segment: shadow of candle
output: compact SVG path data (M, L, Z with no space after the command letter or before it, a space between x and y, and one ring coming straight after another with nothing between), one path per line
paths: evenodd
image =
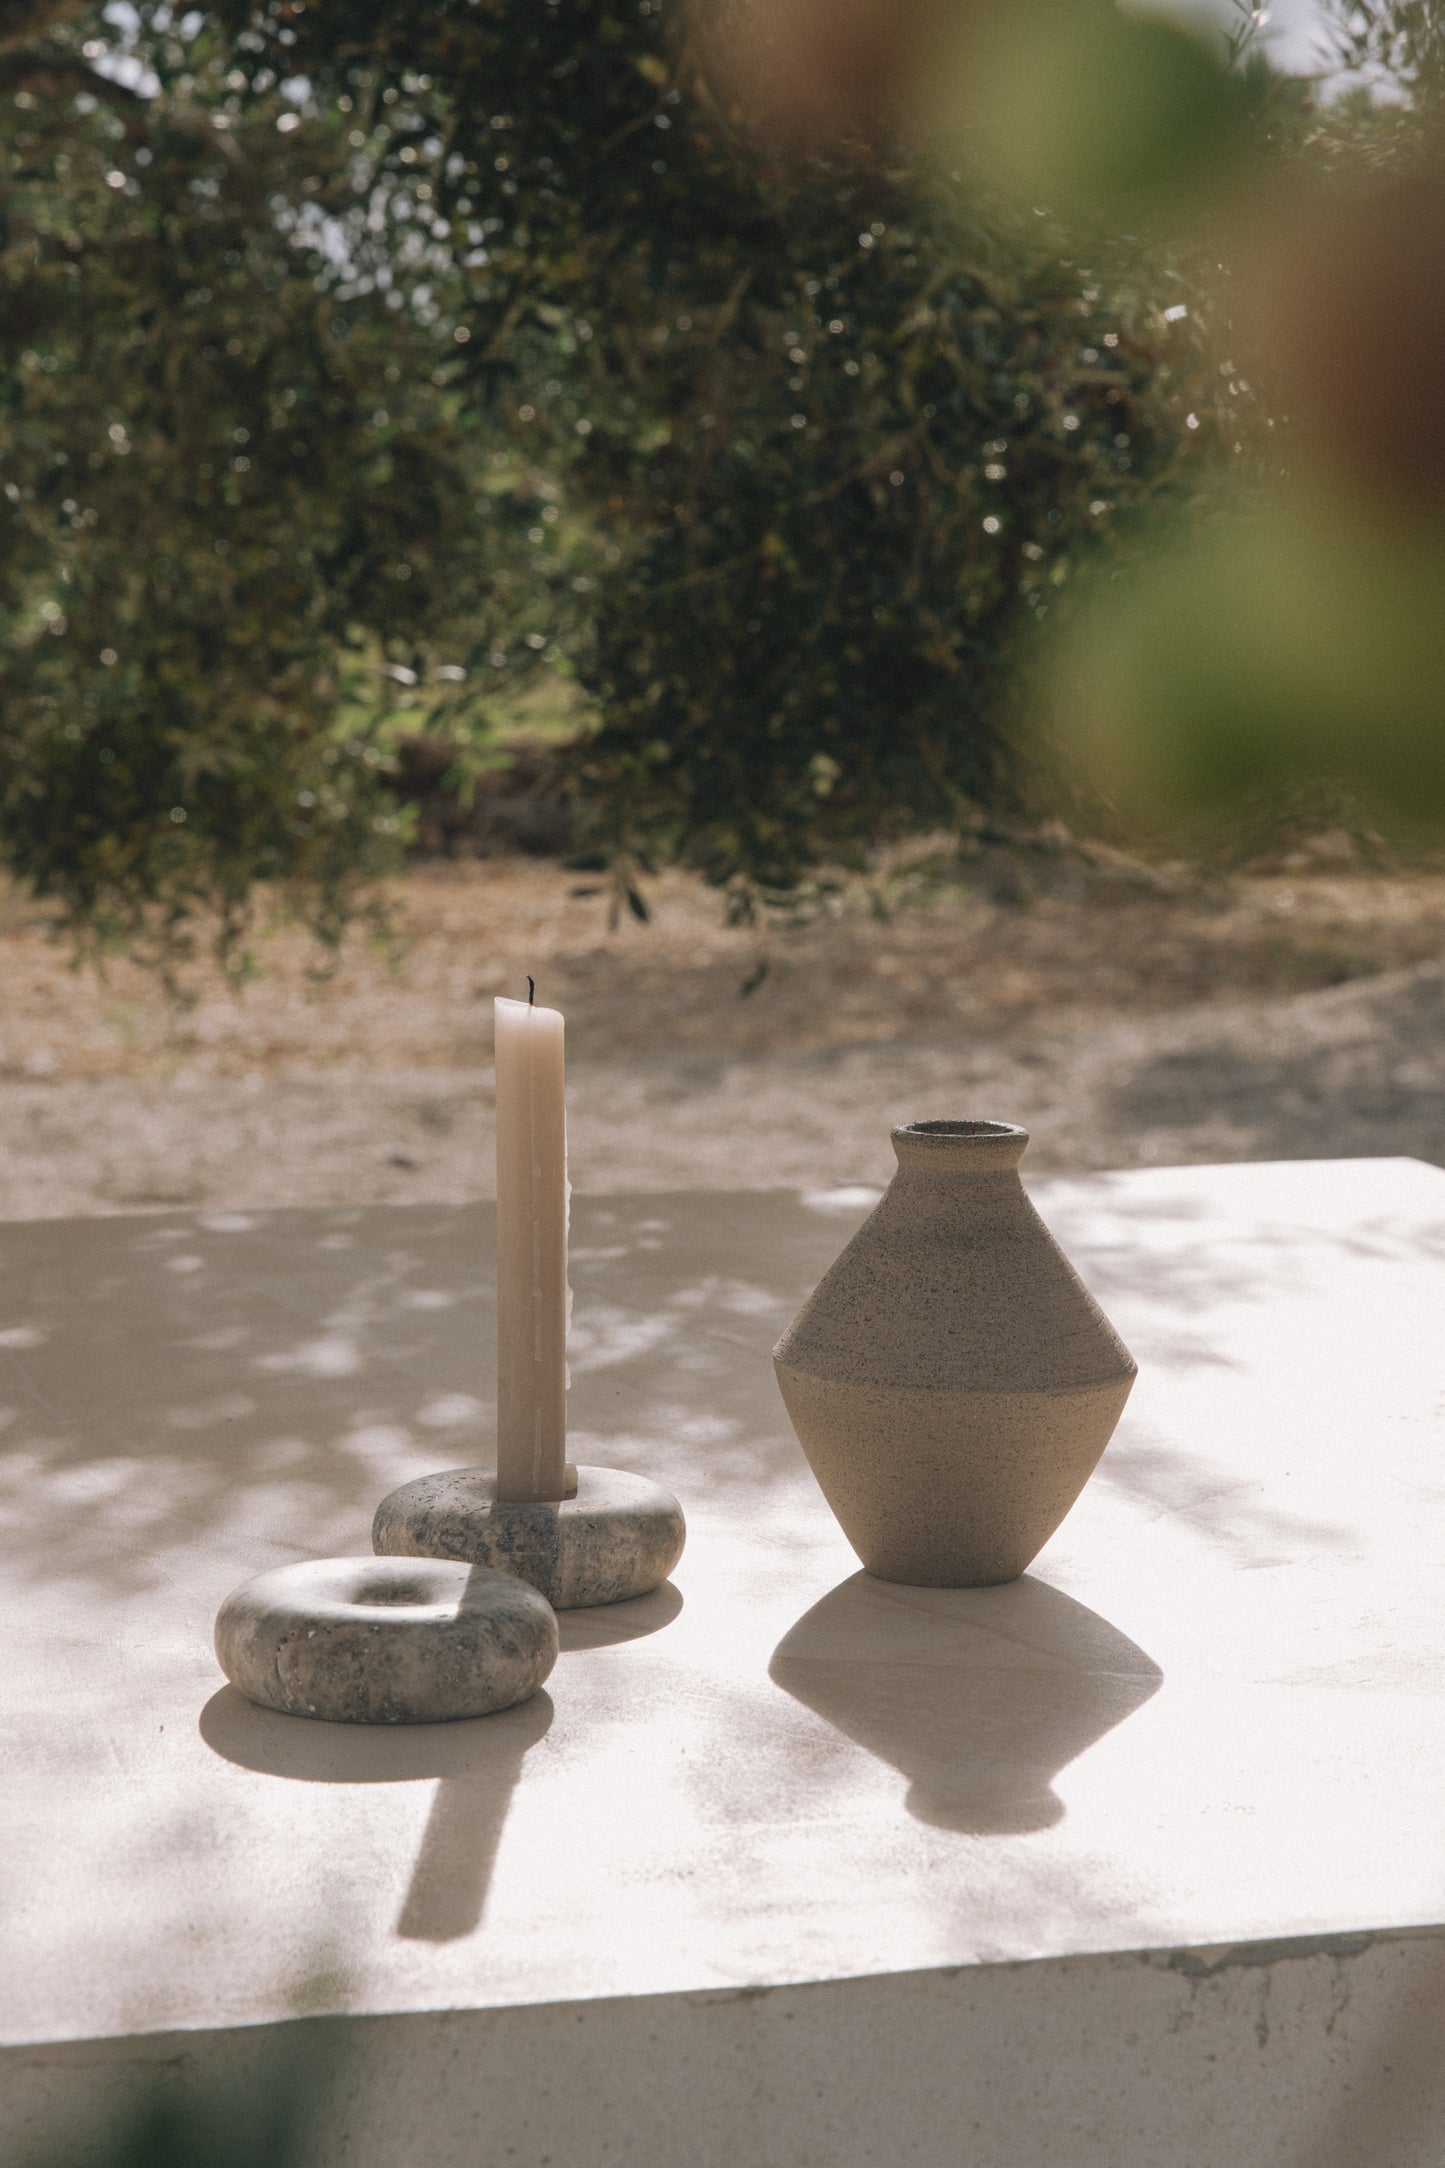
M444 1778L438 1783L396 1932L400 1939L440 1943L465 1938L480 1925L510 1799L520 1777L525 1753L548 1731L554 1710L549 1696L541 1692L523 1704L484 1721L488 1728L486 1764L473 1773Z
M402 1940L441 1942L461 1939L475 1931L482 1919L503 1826L528 1751L548 1732L555 1708L545 1690L508 1710L476 1719L425 1725L372 1726L323 1722L260 1708L229 1686L214 1694L200 1715L200 1733L211 1750L237 1766L294 1781L329 1784L386 1784L436 1780L435 1794L396 1930ZM682 1609L682 1597L671 1582L632 1602L562 1613L558 1623L563 1652L607 1647L652 1634L671 1622Z
M436 1791L396 1931L404 1939L440 1942L464 1938L480 1925L504 1821L528 1751L547 1733L555 1710L544 1690L510 1709L482 1718L441 1724L386 1727L327 1723L258 1708L229 1686L215 1694L202 1711L199 1729L210 1749L238 1766L299 1782L382 1785L436 1779Z
M835 1588L798 1621L775 1651L769 1675L790 1694L909 1779L908 1810L924 1823L972 1834L1028 1832L1057 1823L1065 1810L1051 1786L1058 1773L1155 1693L1163 1674L1139 1648L1099 1615L1030 1575L1000 1587L965 1590L911 1588L879 1581L860 1571Z
M396 1933L404 1940L441 1942L463 1938L480 1924L510 1795L519 1781L524 1753L547 1731L553 1711L549 1697L541 1694L501 1716L485 1719L489 1741L495 1730L497 1745L484 1773L446 1778L439 1782ZM558 1619L562 1652L607 1646L656 1632L680 1612L683 1600L670 1582L639 1599L610 1606L565 1612ZM544 1715L531 1716L538 1702L546 1705Z

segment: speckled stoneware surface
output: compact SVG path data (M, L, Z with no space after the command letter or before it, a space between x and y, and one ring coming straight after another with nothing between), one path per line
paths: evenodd
M275 1569L240 1586L223 1603L215 1627L216 1652L227 1679L251 1700L284 1713L358 1724L432 1723L481 1716L511 1707L529 1697L549 1675L558 1652L557 1621L545 1599L516 1577L447 1561L364 1558L318 1560Z
M891 1132L900 1167L882 1201L815 1290L774 1351L784 1404L820 1485L866 1569L883 1579L918 1585L967 1586L1005 1582L1021 1574L1076 1500L1118 1422L1137 1371L1132 1359L1036 1213L1017 1174L1028 1132L1009 1124L958 1121L917 1123Z
M642 1477L616 1469L584 1465L577 1469L577 1494L558 1503L521 1504L497 1501L494 1469L474 1468L445 1472L404 1484L382 1501L374 1519L373 1540L376 1552L463 1560L513 1573L540 1591L557 1610L610 1604L647 1593L665 1580L682 1555L686 1532L682 1510L674 1495Z

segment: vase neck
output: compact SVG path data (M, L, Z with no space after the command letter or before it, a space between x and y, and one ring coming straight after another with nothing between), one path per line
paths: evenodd
M890 1134L901 1171L908 1173L925 1173L935 1178L994 1176L1016 1170L1030 1138L1026 1129L1015 1125L985 1121L941 1120L917 1122L894 1128Z

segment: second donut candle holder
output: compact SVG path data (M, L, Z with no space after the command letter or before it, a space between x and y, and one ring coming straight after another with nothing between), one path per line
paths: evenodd
M572 1495L557 1501L516 1502L497 1499L497 1473L486 1467L436 1474L403 1485L382 1501L373 1524L373 1548L378 1555L441 1558L512 1572L538 1590L556 1610L605 1605L644 1595L662 1583L680 1558L686 1537L682 1509L672 1494L643 1477L610 1468L584 1465L576 1469Z

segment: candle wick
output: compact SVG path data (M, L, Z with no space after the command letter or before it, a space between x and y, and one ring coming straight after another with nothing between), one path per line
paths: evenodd
M530 975L528 975L529 999L529 1006L535 1005L535 979Z

